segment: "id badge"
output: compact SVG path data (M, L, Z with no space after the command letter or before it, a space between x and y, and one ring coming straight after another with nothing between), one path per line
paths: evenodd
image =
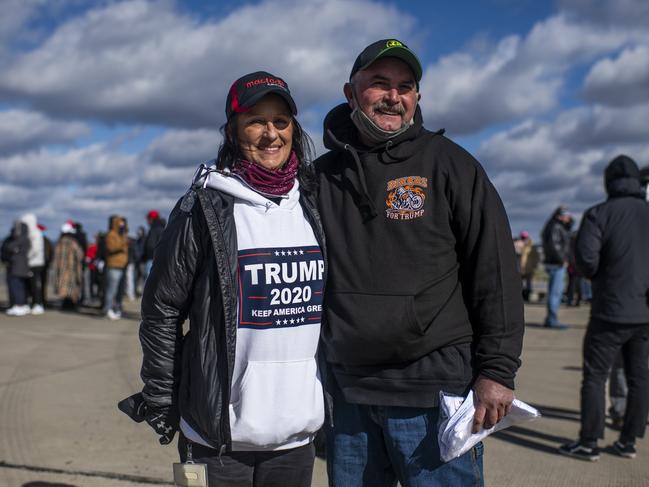
M174 463L173 466L174 484L178 487L208 487L207 472L207 464L193 463Z
M183 463L173 463L173 469L174 483L176 487L208 487L207 464L201 463L194 463L192 451L192 442L188 440L187 443L187 461Z

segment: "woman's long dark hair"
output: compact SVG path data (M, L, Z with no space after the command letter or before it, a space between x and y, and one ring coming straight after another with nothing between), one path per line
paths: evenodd
M298 177L300 188L307 193L313 192L316 187L316 180L315 173L312 162L314 153L314 145L312 140L293 115L291 121L293 125L292 145L292 149L295 153L299 162ZM226 123L221 126L220 131L223 137L223 142L219 148L216 160L216 166L220 169L230 168L235 165L237 161L242 159L243 155L236 136L236 122L237 116L233 115Z

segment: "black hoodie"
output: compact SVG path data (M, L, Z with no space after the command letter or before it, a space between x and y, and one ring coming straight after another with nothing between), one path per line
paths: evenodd
M576 261L578 268L584 276L592 279L593 293L591 316L609 322L628 324L649 324L649 206L644 199L645 194L641 187L639 169L631 158L623 155L615 158L605 170L605 184L608 195L607 201L588 209L583 216L576 243Z
M436 406L439 391L464 394L477 374L483 374L513 389L521 349L524 325L522 299L509 225L501 201L478 162L464 150L440 134L424 130L418 107L412 128L380 147L365 148L359 143L348 105L339 105L325 119L325 146L332 151L315 161L320 183L319 204L330 252L323 335L324 353L347 400L354 403L423 407Z

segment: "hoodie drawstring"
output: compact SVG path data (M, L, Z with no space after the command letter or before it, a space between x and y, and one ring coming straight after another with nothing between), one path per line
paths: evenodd
M344 144L344 149L349 152L350 152L355 163L362 191L363 200L363 204L367 209L366 220L376 217L378 213L370 197L368 189L364 170L357 152L350 144Z

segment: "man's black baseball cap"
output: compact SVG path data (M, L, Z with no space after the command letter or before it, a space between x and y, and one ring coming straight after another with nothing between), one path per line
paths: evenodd
M422 76L422 69L420 61L414 53L403 43L396 39L384 39L375 42L366 47L357 57L350 74L350 80L357 72L365 69L379 59L386 57L395 57L406 63L411 69L418 84Z
M267 72L259 71L245 75L234 82L231 87L227 97L225 110L228 121L233 114L245 112L251 108L262 98L267 94L274 93L282 97L288 104L293 115L297 115L297 109L287 84L284 80Z

